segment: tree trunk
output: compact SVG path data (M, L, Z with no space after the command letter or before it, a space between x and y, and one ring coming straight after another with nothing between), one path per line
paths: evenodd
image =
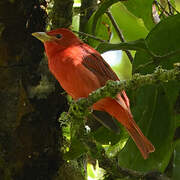
M61 95L62 89L57 82L48 71L47 62L44 56L43 44L31 36L31 32L44 31L45 29L47 15L42 6L46 7L46 1L30 0L3 0L0 4L0 91L0 149L0 179L4 180L8 179L17 180L51 180L56 174L58 170L64 163L62 159L60 151L62 136L61 129L57 121L58 118L63 111L67 110L66 97Z

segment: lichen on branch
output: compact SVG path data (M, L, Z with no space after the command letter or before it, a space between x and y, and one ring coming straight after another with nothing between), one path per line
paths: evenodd
M70 105L69 112L65 112L61 115L60 120L61 121L66 121L72 119L82 119L89 114L91 109L88 107L90 107L95 103L101 99L106 97L110 97L114 98L117 94L117 93L122 91L123 90L134 90L139 88L145 85L152 84L157 84L161 82L165 83L171 80L175 80L180 79L180 63L176 63L174 66L174 69L168 70L164 69L159 66L155 69L154 73L145 75L135 74L133 76L131 80L127 80L113 81L111 80L107 81L106 85L89 94L90 95L86 98L80 98L79 100L75 101Z

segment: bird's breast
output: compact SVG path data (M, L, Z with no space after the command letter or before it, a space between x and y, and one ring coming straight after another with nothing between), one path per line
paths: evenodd
M55 77L59 82L62 87L67 93L73 97L73 99L78 99L82 97L87 97L89 94L90 93L100 87L100 84L98 78L90 71L85 67L82 65L81 60L81 58L78 62L77 56L75 60L69 57L58 57L57 59L53 59L53 61L50 61L49 64L49 68Z

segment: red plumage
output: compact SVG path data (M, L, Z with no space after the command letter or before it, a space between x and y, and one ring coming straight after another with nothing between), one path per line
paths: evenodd
M96 50L84 43L78 38L68 29L61 28L61 29L54 30L46 33L51 38L44 42L46 52L48 59L49 69L59 82L66 92L70 95L76 100L82 97L86 97L93 91L105 85L107 80L119 80L117 76L110 67ZM115 99L110 98L110 97L102 99L94 104L92 108L95 110L104 111L108 113L119 121L127 130L139 149L145 160L147 158L149 153L153 152L155 149L151 143L143 134L133 119L130 109L128 96L127 98L126 94L124 90L117 95ZM56 38L56 35L61 35L61 38Z

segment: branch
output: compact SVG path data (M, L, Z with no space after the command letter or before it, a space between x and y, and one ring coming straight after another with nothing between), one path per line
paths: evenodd
M106 85L89 94L88 98L81 98L75 102L72 103L69 109L69 113L63 112L60 118L60 121L66 121L70 119L82 119L90 113L90 111L89 107L90 107L95 103L101 99L107 97L112 97L112 98L116 97L117 93L121 92L122 90L126 90L130 89L133 90L141 87L148 84L158 84L161 82L167 82L171 80L175 80L180 78L180 63L175 63L175 68L170 70L162 69L161 67L157 67L154 73L145 75L135 74L133 76L131 80L112 81L112 80L107 81Z
M72 30L73 32L81 35L86 36L93 39L103 43L109 43L107 41L99 38L90 34L89 34L79 31Z
M125 42L124 36L123 35L116 22L110 11L108 10L106 13L111 21L111 22L113 25L121 41L121 42ZM128 50L125 50L125 54L126 53L128 57L132 64L133 61L133 58L131 54Z

